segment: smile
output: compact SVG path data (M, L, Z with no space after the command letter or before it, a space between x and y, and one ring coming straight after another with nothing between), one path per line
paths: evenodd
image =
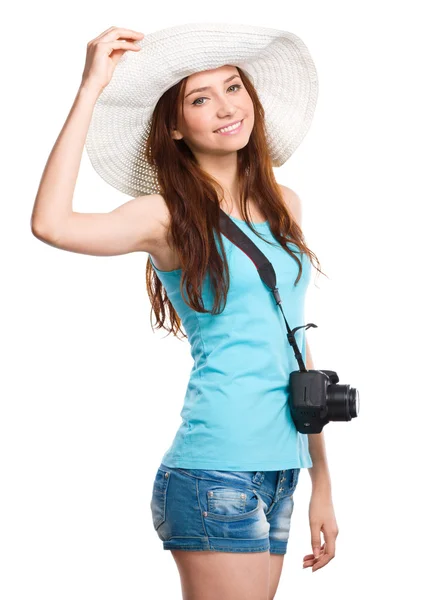
M216 130L215 133L218 133L222 135L228 135L235 134L241 130L243 122L243 120L239 121L241 122L236 123L236 124L223 129Z

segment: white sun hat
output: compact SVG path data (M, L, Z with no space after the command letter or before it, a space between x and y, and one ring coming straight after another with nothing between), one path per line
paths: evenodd
M315 66L307 47L297 35L286 31L251 25L209 22L180 25L146 34L143 39L135 42L141 46L141 50L125 52L116 66L111 79L98 98L94 107L85 145L92 166L105 181L117 189L132 196L160 193L156 170L145 158L145 148L151 125L154 108L163 93L185 77L197 72L213 69L226 65L234 65L243 70L254 86L264 109L268 148L274 168L283 165L303 140L311 124L318 96L318 79Z

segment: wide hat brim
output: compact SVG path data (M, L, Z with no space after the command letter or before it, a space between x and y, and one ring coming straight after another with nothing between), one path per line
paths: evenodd
M165 91L187 76L197 72L218 68L226 64L236 66L243 70L254 86L264 109L268 148L274 168L283 165L303 140L311 124L318 96L318 79L316 69L307 47L297 35L281 30L250 25L211 22L180 25L147 34L138 43L142 50L125 52L117 64L111 79L98 98L95 104L85 144L90 161L96 171L108 184L133 197L160 192L155 169L145 160L144 152L151 125L154 108Z

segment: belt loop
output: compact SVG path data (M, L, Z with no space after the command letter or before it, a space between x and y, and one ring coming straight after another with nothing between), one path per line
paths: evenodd
M263 482L265 475L265 473L263 472L258 471L257 473L256 471L252 478L252 482L257 484L261 484Z

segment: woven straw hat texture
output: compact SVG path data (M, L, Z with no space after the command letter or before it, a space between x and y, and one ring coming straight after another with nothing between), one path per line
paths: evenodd
M267 140L273 166L278 168L288 159L302 141L311 124L318 96L318 81L316 69L307 47L297 35L281 30L250 25L219 23L190 23L149 33L137 42L142 50L125 52L118 63L111 79L98 98L94 108L85 145L92 166L106 182L126 194L137 196L160 192L156 171L144 158L144 152L152 121L152 115L157 102L164 92L185 77L197 72L213 69L229 64L240 67L253 83L265 111Z

